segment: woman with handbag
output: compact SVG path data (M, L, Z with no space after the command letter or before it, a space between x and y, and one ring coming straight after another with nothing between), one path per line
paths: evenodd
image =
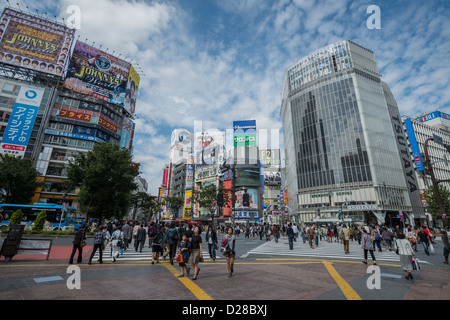
M222 242L222 249L223 253L226 258L227 262L227 266L229 273L228 277L231 278L234 271L235 249L235 242L236 238L233 234L233 229L230 227L227 228L227 233L223 239Z
M400 262L402 266L403 271L405 274L405 278L406 280L413 279L412 270L413 270L412 261L415 257L413 249L410 243L406 238L405 234L401 233L398 233L398 238L396 241L397 251L400 257Z
M216 231L215 231L210 224L208 227L208 230L205 237L208 245L209 254L211 258L212 258L214 262L216 258L216 247L218 242L217 235Z

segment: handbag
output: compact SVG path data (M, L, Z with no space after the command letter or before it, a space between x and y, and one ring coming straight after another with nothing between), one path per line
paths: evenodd
M429 246L430 250L431 253L435 253L435 249L431 241L430 242Z
M86 245L86 240L82 240L80 244L80 247L85 247Z
M183 256L181 252L178 252L176 259L176 262L179 263L183 263Z

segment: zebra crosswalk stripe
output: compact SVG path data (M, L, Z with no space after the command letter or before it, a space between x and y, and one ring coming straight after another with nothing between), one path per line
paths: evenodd
M123 254L119 254L118 260L125 261L152 261L152 249L147 247L148 248L143 248L143 252L135 251L134 247L130 246L128 249L123 251ZM103 252L102 259L105 260L111 259L111 248L107 247ZM209 254L208 250L203 250L202 253L205 260L212 260ZM99 260L99 250L94 254L93 261ZM216 249L216 260L221 258L218 251ZM161 260L164 258L160 255L159 260ZM169 256L167 256L166 259L169 260Z
M364 254L360 245L356 242L350 242L349 247L349 254L345 254L343 244L337 243L336 242L330 243L323 241L319 242L319 246L311 249L308 242L304 244L302 240L295 242L293 250L290 250L287 238L281 238L278 243L271 241L265 243L249 251L240 257L245 258L251 255L287 256L303 257L332 258L347 259L362 260ZM400 260L399 256L394 251L384 250L382 252L374 251L374 254L377 261L390 261L399 262ZM371 258L370 253L368 257L369 261Z

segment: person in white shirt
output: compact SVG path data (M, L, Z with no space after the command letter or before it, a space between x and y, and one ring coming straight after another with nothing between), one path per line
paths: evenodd
M298 236L298 232L299 232L297 227L295 223L292 227L292 228L294 232L294 242L296 242Z

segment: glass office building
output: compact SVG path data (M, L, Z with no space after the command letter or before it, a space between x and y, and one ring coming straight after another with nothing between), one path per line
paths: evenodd
M412 210L404 173L384 91L373 52L347 39L320 49L301 59L288 68L285 73L281 107L286 153L286 186L288 190L288 201L293 214L303 222L327 222L336 219L350 219L354 222L377 223L393 223L400 211L407 213Z

